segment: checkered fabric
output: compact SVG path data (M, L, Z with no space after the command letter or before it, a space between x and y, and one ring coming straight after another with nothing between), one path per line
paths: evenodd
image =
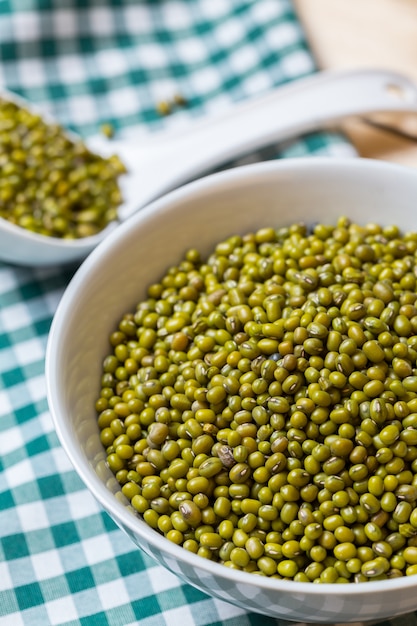
M44 356L49 326L58 302L75 268L26 269L0 263L0 626L94 625L189 626L282 626L284 622L256 615L209 597L187 585L139 551L100 508L79 479L59 445L47 407L44 374ZM290 0L0 0L0 85L44 106L61 122L86 137L97 133L103 123L111 123L121 137L133 129L159 131L174 124L177 116L191 117L215 110L316 70ZM352 148L339 135L319 133L249 156L249 160L318 154L353 154ZM162 119L155 104L179 93L185 97L188 104Z

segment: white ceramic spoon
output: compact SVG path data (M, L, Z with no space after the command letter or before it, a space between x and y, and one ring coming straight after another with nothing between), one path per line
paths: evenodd
M176 187L228 161L277 142L331 125L351 116L385 112L417 113L417 87L405 77L389 71L371 69L340 72L321 72L275 89L264 95L233 106L226 114L191 123L185 132L173 134L162 133L146 142L134 143L103 140L101 147L95 139L91 146L97 152L118 154L127 167L129 173L120 180L125 201L119 210L120 220L124 220L153 200ZM75 240L64 240L37 235L0 218L0 259L16 264L34 266L58 265L81 260L116 226L112 224L96 236Z

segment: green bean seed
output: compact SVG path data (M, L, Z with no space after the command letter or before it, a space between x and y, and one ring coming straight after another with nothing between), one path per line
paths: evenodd
M148 296L121 319L110 337L111 350L102 363L101 392L95 404L105 458L132 507L152 528L201 557L219 561L232 568L295 581L338 584L363 582L417 574L417 378L414 365L417 360L417 313L414 272L417 236L400 238L399 230L375 225L359 226L342 217L335 227L319 225L311 231L300 225L276 229L268 227L246 236L233 236L218 244L205 261L193 250L148 289Z

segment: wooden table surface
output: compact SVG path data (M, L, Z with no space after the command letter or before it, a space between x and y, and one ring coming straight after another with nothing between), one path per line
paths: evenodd
M417 0L293 0L319 67L323 69L382 68L398 71L406 75L417 83ZM417 167L417 140L403 139L383 131L376 130L358 121L351 121L343 127L361 156L389 161Z

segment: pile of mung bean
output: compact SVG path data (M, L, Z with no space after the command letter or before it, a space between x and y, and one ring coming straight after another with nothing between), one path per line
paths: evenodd
M118 156L104 158L91 152L81 140L74 140L58 125L45 122L41 116L12 101L0 98L0 217L28 230L47 236L71 239L94 235L117 217L117 208L123 202L117 178L126 171Z
M111 350L104 360L100 395L96 403L100 434L108 464L133 508L151 527L185 549L229 567L269 577L316 583L358 583L417 574L417 308L416 279L417 233L402 234L396 226L358 225L343 217L334 225L317 224L310 230L301 224L277 229L266 227L245 236L232 236L217 245L206 261L193 248L156 283L149 286L146 299L122 318L110 338Z

